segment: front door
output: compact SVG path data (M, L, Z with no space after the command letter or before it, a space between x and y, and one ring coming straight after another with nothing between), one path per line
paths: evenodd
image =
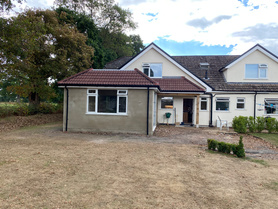
M183 99L183 122L186 123L192 123L193 109L193 99Z

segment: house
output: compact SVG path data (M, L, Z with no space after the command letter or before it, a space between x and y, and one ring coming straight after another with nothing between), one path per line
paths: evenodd
M61 81L57 84L64 89L64 131L125 132L151 135L155 129L157 124L190 124L197 127L202 126L217 126L218 118L225 119L230 123L235 116L265 116L278 117L278 57L260 45L256 45L242 55L206 56L171 56L153 43L134 57L123 57L109 63L101 70L89 69Z

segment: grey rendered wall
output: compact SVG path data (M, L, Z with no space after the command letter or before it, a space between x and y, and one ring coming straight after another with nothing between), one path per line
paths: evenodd
M68 130L69 131L99 132L129 133L146 134L147 132L147 89L140 90L128 89L128 115L108 115L86 114L87 93L87 89L79 89L69 88ZM150 89L149 102L150 103L149 110L149 134L152 135L153 134L152 127L153 103L153 97L154 91ZM65 132L66 120L66 89L64 92L64 116L63 129Z

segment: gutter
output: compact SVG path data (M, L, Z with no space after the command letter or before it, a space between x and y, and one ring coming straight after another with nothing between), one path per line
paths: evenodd
M66 125L65 130L67 133L68 127L68 112L69 98L69 92L67 86L65 86L65 88L67 92L67 96L66 111Z
M147 91L148 91L147 96L147 135L149 135L149 88L148 86Z
M254 120L256 117L256 102L257 92L255 92L254 97Z
M213 115L213 97L214 97L212 93L206 93L208 92L204 93L210 95L210 99L211 105L209 106L211 106L210 110L210 114L209 127L213 127L212 123Z

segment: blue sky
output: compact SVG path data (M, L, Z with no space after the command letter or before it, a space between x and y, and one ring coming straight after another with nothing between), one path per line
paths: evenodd
M129 9L133 14L133 20L138 23L138 28L133 31L128 31L128 34L139 34L146 46L152 42L159 46L170 55L204 55L241 54L258 43L278 56L278 23L277 19L278 5L278 0L115 0L122 8ZM20 7L50 8L53 4L54 0L26 0Z
M145 45L153 42L171 55L188 55L239 54L243 53L258 43L274 53L278 55L278 24L277 20L278 4L278 0L116 0L122 7L128 9L133 13L134 19L138 24L138 28L130 33L139 34L143 40Z

